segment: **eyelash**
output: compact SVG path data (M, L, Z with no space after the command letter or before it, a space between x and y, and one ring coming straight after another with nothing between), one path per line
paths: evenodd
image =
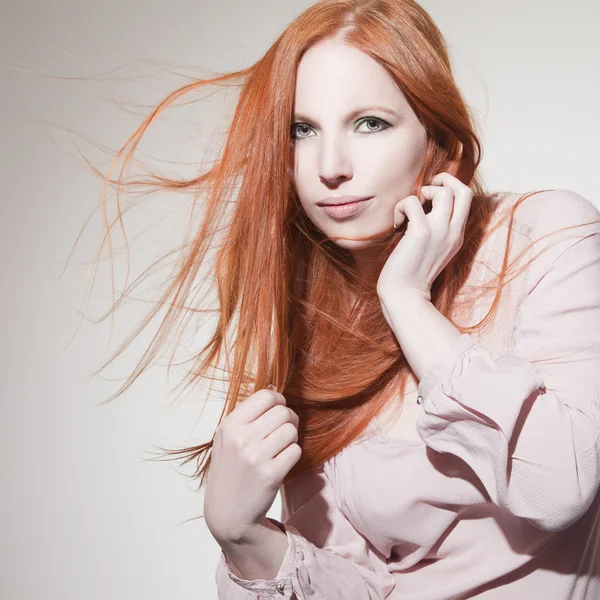
M375 131L361 132L356 132L362 135L366 134L367 135L381 132L392 126L382 119L372 116L367 116L357 120L360 122L376 121L384 127ZM295 133L297 127L300 126L311 127L304 123L299 122L292 125L291 136L293 140L308 139L307 136L303 136L297 137Z

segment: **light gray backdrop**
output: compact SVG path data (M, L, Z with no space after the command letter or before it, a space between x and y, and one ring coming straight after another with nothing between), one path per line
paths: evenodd
M80 136L117 149L147 113L147 108L184 81L138 59L224 71L244 67L259 58L289 21L311 3L301 0L195 2L23 0L3 3L0 14L2 158L1 249L3 292L1 406L2 514L0 597L12 600L130 600L216 599L214 575L219 549L202 521L183 522L202 511L202 497L173 463L145 463L155 446L174 447L206 440L221 407L213 401L197 424L199 398L171 405L165 367L154 368L117 402L101 407L97 403L114 393L140 357L147 335L102 380L87 377L112 352L151 305L134 300L117 319L111 340L109 320L95 327L85 322L72 343L89 275L85 262L92 261L102 224L97 214L64 275L59 278L76 236L99 199L100 183L82 168L72 141L100 165L109 166L105 156ZM423 0L424 5L448 39L460 85L480 120L484 149L483 172L493 190L573 189L599 205L598 163L600 43L597 28L600 12L597 1L491 0ZM192 163L200 158L198 145L205 129L187 106L162 122L143 148L144 158ZM185 213L186 199L167 197L130 216L128 234L160 225L152 246L132 244L132 263L146 267L181 234L183 219L168 226L167 215L175 219ZM110 275L105 254L103 271L87 314L96 319L111 305ZM125 255L121 252L116 284L123 284ZM52 79L47 76L95 79L87 82ZM174 165L159 161L163 172L173 174ZM279 517L279 497L268 515ZM215 113L203 107L205 119ZM70 138L60 127L74 130Z

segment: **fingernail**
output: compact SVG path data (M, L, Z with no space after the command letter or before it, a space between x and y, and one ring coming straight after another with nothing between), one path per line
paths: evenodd
M277 387L275 385L271 384L268 386L268 390L269 389L278 393Z

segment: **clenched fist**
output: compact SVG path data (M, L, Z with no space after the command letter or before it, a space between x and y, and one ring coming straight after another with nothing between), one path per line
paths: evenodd
M262 389L248 397L223 419L215 434L210 466L207 475L204 503L204 515L207 526L216 540L233 542L244 539L253 529L263 526L266 514L272 505L284 478L301 457L302 450L298 444L298 415L286 406L284 395L269 389Z

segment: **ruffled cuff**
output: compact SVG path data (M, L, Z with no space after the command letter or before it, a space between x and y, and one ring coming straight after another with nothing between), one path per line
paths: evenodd
M537 389L544 389L544 381L532 363L513 355L503 355L495 358L469 334L462 334L450 348L446 354L435 364L420 382L418 392L422 399L423 412L417 425L422 436L429 437L436 431L440 433L446 428L439 421L446 422L472 420L488 424L492 423L508 436L512 431L525 399Z
M447 352L433 365L420 382L418 386L418 394L426 401L431 391L435 385L442 377L458 360L475 342L474 338L468 334L462 334L451 346Z
M278 572L275 578L266 580L260 578L252 580L241 579L231 571L229 557L222 551L220 557L220 564L217 570L217 585L220 590L225 590L235 585L235 593L225 595L223 598L229 600L246 598L256 600L258 592L260 598L282 600L289 600L293 597L292 578L295 572L298 550L296 540L284 524L273 518L267 517L276 525L286 533L289 546Z

